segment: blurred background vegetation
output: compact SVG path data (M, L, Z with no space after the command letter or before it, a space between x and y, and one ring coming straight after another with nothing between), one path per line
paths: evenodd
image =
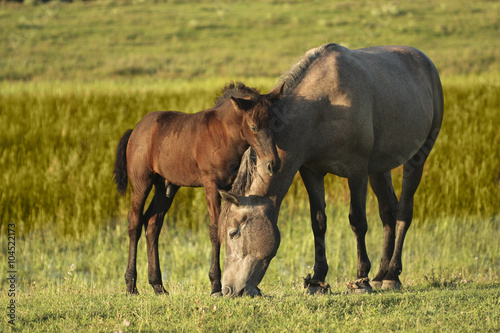
M362 4L351 1L167 1L76 1L70 4L53 0L43 5L23 5L3 4L1 8L0 33L2 68L0 80L41 81L51 80L90 81L106 79L135 79L139 78L204 80L215 77L234 78L264 77L276 79L280 73L286 70L307 50L327 42L334 42L353 48L387 44L411 45L423 50L433 59L442 75L480 73L500 70L498 40L499 27L499 4L494 1L440 1L428 0L408 2L394 1L369 1Z

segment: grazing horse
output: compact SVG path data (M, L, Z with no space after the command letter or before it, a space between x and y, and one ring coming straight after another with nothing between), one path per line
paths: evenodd
M315 243L315 260L313 280L324 282L328 269L325 251L326 214L325 209L324 176L329 173L347 178L350 191L350 204L349 221L357 242L357 278L362 281L360 288L371 290L367 277L371 267L365 244L365 235L367 231L366 206L367 186L369 181L379 203L379 213L383 224L384 238L379 271L372 280L372 285L387 288L398 288L400 284L399 276L402 270L401 255L405 236L412 220L414 194L420 182L424 165L441 127L443 112L443 95L439 75L432 61L419 50L404 46L384 46L353 50L334 44L329 44L310 50L282 79L286 85L284 95L273 107L274 116L271 120L282 168L275 175L265 175L261 166L249 167L248 156L244 157L237 177L249 182L232 193L220 192L224 200L221 216L220 238L226 241L225 269L222 280L223 294L228 296L243 295L260 295L258 285L262 279L271 260L275 255L281 240L277 224L280 205L291 184L295 174L299 170L309 196L312 225ZM390 170L404 164L402 193L399 202L393 189Z
M115 162L114 177L119 193L125 195L128 180L132 185L131 209L128 216L129 248L129 258L125 277L128 293L137 295L136 280L137 276L136 265L137 246L143 226L146 232L149 282L157 294L166 293L162 283L158 252L158 240L165 215L169 209L176 193L181 186L204 187L210 219L210 237L212 244L211 268L209 274L213 294L220 295L221 289L220 279L221 273L219 260L220 252L220 244L218 238L218 222L220 211L220 197L217 189L228 189L235 177L242 155L250 145L255 150L267 173L272 174L280 168L280 162L273 139L273 134L269 127L269 114L271 104L280 98L282 91L280 87L266 95L261 95L258 90L247 87L241 83L231 83L224 88L214 107L194 114L187 114L179 112L152 112L145 116L133 130L128 130L119 141ZM154 184L155 190L152 201L144 214L145 202Z

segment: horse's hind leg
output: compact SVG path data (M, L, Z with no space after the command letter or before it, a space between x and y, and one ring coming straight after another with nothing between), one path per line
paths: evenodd
M348 182L351 194L351 198L349 220L351 228L355 235L357 244L357 254L358 258L357 267L357 279L362 279L361 285L358 284L359 288L365 291L370 291L371 287L368 282L365 281L371 268L371 264L367 252L365 238L368 228L366 214L366 203L368 176L365 174L358 174L348 178Z
M414 195L420 183L425 161L428 155L429 150L420 150L414 157L404 164L403 177L403 182L401 196L398 205L396 219L396 236L394 253L388 267L388 271L383 280L382 288L394 288L398 289L402 286L399 277L402 271L402 262L401 257L405 236L411 224L413 215L413 209Z
M168 198L166 194L165 180L159 176L156 176L154 183L155 187L155 193L153 199L148 208L145 214L145 218L146 222L145 227L147 243L148 267L148 272L149 282L153 288L156 294L160 294L167 293L163 286L159 261L158 245L158 241L164 220L165 215L169 209L173 201L175 195L179 187L170 184L170 194Z
M325 235L327 228L327 218L325 212L326 203L325 202L324 175L319 175L314 173L305 167L300 167L300 174L309 196L311 219L311 224L314 236L315 248L315 257L314 274L313 279L324 282L328 271L328 266L325 251Z
M125 279L127 287L127 292L130 294L139 294L136 287L137 273L136 265L137 255L137 245L141 235L142 227L145 223L145 219L143 213L145 202L152 187L152 181L147 177L144 181L135 183L134 184L132 192L131 208L128 215L129 250L129 253L127 269L125 275Z
M389 267L389 263L392 257L394 250L395 237L396 219L396 213L398 202L392 183L390 170L386 172L372 175L369 178L371 186L378 200L379 208L379 214L383 224L384 240L383 244L382 257L380 263L380 267L378 272L370 283L372 287L377 288L382 287L382 282L388 271Z

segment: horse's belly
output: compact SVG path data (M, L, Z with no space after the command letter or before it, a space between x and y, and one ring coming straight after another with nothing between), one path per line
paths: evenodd
M164 157L157 167L155 167L155 172L160 175L171 183L178 186L197 187L203 186L199 169L195 161L179 158L170 161L168 157Z
M344 134L342 128L348 128L348 125L331 126L327 129L319 127L318 133L322 133L321 140L314 141L303 150L307 151L304 166L318 173L329 173L348 178L351 175L366 172L370 174L393 169L405 163L421 150L431 138L429 134L431 121L409 122L407 127L404 122L396 126L385 127L380 133L374 132L372 137L364 130L357 130ZM359 126L349 126L354 129Z
M376 173L391 170L399 166L404 164L419 152L425 145L428 138L428 130L423 132L419 135L409 136L391 140L391 142L384 145L375 146L370 155L368 165L369 173Z
M370 173L385 171L393 169L405 163L413 157L425 144L429 137L433 119L433 109L432 100L421 97L414 96L411 103L405 103L402 99L400 102L385 108L374 114L373 120L374 124L373 131L373 146L370 153L368 169Z

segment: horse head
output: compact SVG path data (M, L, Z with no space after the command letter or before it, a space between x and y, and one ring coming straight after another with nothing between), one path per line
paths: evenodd
M280 99L283 94L284 83L267 94L257 96L255 99L250 99L231 97L234 109L242 111L244 115L242 127L241 131L242 135L247 142L255 151L258 159L265 167L267 173L271 175L275 174L280 169L281 165L280 159L277 152L273 133L270 127L271 110L272 104Z
M258 196L239 196L221 190L220 193L225 202L223 209L227 218L220 224L220 237L225 239L226 249L224 272L222 280L222 292L224 296L240 296L245 295L254 296L261 295L258 285L264 277L270 262L275 255L280 244L280 235L277 225L277 210L273 201L267 198Z

